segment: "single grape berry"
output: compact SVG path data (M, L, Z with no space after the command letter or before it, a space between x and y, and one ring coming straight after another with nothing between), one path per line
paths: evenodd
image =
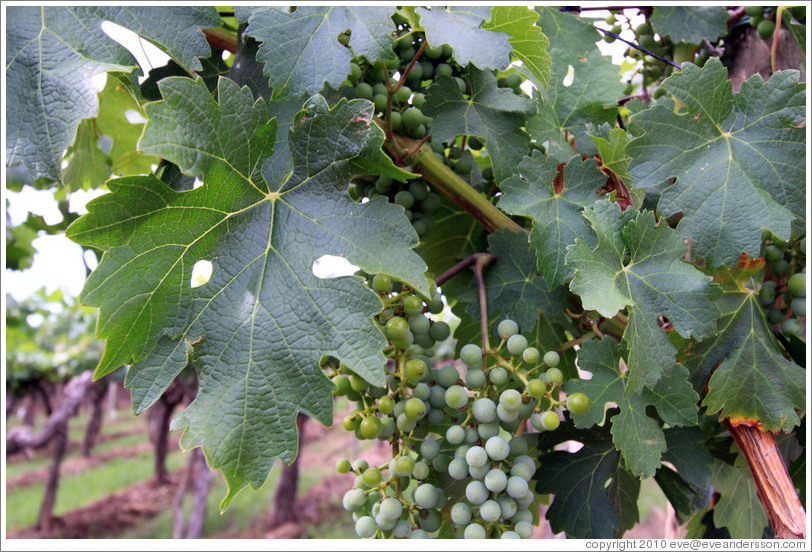
M351 464L348 458L342 458L337 461L336 466L336 471L341 474L349 473L351 469Z
M806 285L805 274L801 273L796 273L789 279L787 284L787 288L790 294L794 297L805 297L806 289L805 290Z
M521 355L527 347L528 345L527 339L521 334L517 334L510 336L507 342L507 347L509 352L513 355Z
M567 399L567 408L570 413L577 415L581 415L587 412L590 406L590 399L583 393L577 392L570 395Z
M382 427L380 420L375 416L367 416L362 421L360 427L361 434L368 439L373 439L380 434Z
M560 362L560 358L559 354L555 351L549 351L544 354L543 361L548 367L553 368L558 366Z
M544 429L548 431L553 431L558 428L560 424L560 420L558 414L554 411L548 411L541 415L541 423Z
M518 334L519 330L518 324L514 321L510 319L503 319L497 326L497 334L501 339L506 339L516 334Z
M771 20L767 19L763 19L758 23L757 28L757 32L760 38L766 40L772 37L773 33L775 29L775 23Z
M411 295L404 298L403 303L403 307L406 314L411 315L416 315L422 313L423 307L423 302L421 298L415 295Z
M376 274L372 280L372 287L374 291L381 293L386 293L391 290L392 284L391 277L385 274Z
M472 344L465 344L460 351L460 358L468 367L480 366L482 363L482 351L479 346Z
M385 333L388 338L392 340L399 340L404 338L409 330L409 326L407 321L404 318L395 316L388 320L385 326Z

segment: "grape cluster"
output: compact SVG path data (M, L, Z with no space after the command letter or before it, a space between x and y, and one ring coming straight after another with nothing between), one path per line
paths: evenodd
M497 348L485 351L476 344L465 344L460 351L460 361L433 368L434 343L448 339L451 330L445 322L432 320L426 314L438 314L443 307L439 294L423 299L407 287L394 284L388 276L378 274L369 282L388 306L377 319L388 339L385 388L371 387L343 364L333 377L337 395L344 395L356 402L357 408L345 418L343 426L361 439L379 439L392 443L392 459L380 466L371 466L365 461L339 460L337 471L355 474L354 488L344 494L343 507L352 513L360 537L428 538L436 534L468 538L529 538L533 532L533 515L530 508L535 499L531 483L537 467L523 435L531 427L538 431L552 431L558 427L562 410L581 414L589 408L589 398L577 392L563 400L560 388L563 379L557 351L543 353L528 344L515 322L506 318L496 327L501 341ZM462 375L456 366L466 367Z
M766 241L764 255L768 270L759 293L759 298L766 311L767 319L769 323L780 327L784 334L803 335L806 309L805 237L796 243L784 241L770 235Z

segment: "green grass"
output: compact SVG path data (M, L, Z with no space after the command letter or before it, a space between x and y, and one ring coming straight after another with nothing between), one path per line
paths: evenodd
M107 495L121 491L134 484L148 479L153 476L154 470L152 450L134 457L113 459L98 467L73 476L61 478L54 511L56 515L84 506ZM44 490L44 483L40 482L31 485L14 489L7 494L6 506L7 530L27 527L35 523L38 517ZM180 452L174 452L167 457L167 466L169 470L179 469L184 460Z

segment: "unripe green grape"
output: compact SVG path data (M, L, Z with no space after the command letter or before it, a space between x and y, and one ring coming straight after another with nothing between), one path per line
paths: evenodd
M429 400L429 402L434 409L443 409L447 404L445 398L445 390L442 386L438 385L433 385L431 389Z
M445 438L448 443L453 445L457 445L463 442L465 438L465 430L462 426L458 425L451 425L446 431Z
M375 106L376 111L382 113L386 111L387 101L387 95L375 95L372 100Z
M403 432L408 433L415 429L417 423L417 419L411 418L404 413L403 413L399 415L398 414L396 424L398 429Z
M497 416L500 421L504 423L509 423L517 421L519 415L518 410L512 410L506 409L503 404L497 404Z
M464 539L485 539L487 535L485 530L483 526L478 523L471 523L466 526L464 533Z
M559 354L555 351L549 351L544 354L543 361L548 367L553 368L558 366L560 362L560 358Z
M378 527L375 521L372 517L368 516L363 516L356 521L355 530L359 537L364 538L370 538L375 535Z
M521 538L517 532L513 531L506 531L501 534L500 539L519 539Z
M415 463L415 462L409 455L403 455L394 459L394 471L392 471L392 465L390 461L390 470L396 477L409 477L412 473Z
M527 339L521 334L516 334L509 337L507 341L507 348L509 352L513 355L521 355L527 347L528 345Z
M479 398L473 403L472 411L474 418L481 423L486 423L493 422L496 418L496 406L492 400L487 398Z
M788 274L790 267L789 263L786 260L782 259L772 264L771 263L770 268L772 273L777 276L782 277Z
M365 82L361 82L356 86L355 90L357 98L371 100L373 99L373 90L372 86Z
M344 396L348 394L352 388L351 389L350 380L344 375L340 374L332 377L332 382L336 385L336 389L334 390L333 394L337 396Z
M432 213L436 211L441 205L441 201L440 196L432 192L431 192L424 201L421 202L420 206L420 210L425 213ZM439 308L436 312L433 310L429 310L434 314L438 314L443 311L442 300L440 297L440 303Z
M450 328L447 323L441 321L437 321L432 324L429 330L429 334L435 341L439 342L444 341L449 337L451 332Z
M380 420L375 416L366 416L362 421L360 427L361 434L368 439L372 439L376 437L380 434L382 427Z
M433 508L437 502L438 498L438 492L435 486L429 483L425 483L416 487L413 494L415 502L419 507L424 509Z
M468 449L465 456L465 459L468 465L472 467L484 467L488 461L488 454L484 447L478 446L473 446Z
M479 434L477 429L473 428L466 428L465 442L469 444L475 444L479 439Z
M790 294L794 297L805 297L806 293L806 281L804 273L797 273L790 277L787 284L787 288Z
M542 423L542 413L534 412L530 418L530 423L532 427L539 431L545 431L544 427Z
M437 456L440 452L440 444L437 440L433 439L426 439L421 443L420 448L420 454L427 459L431 460Z
M390 121L391 127L393 131L399 131L402 127L402 117L400 113L396 111L392 111L390 114Z
M407 209L411 207L415 203L414 198L411 193L406 190L401 190L395 195L394 200L395 203Z
M455 525L464 525L469 523L472 517L472 513L470 507L463 502L458 502L451 507L450 512L450 518Z
M423 108L422 107L425 102L425 95L422 93L414 93L411 99L412 101L412 105L416 108L418 109Z
M343 497L343 506L345 510L352 512L356 512L362 509L366 503L366 497L361 489L353 489L346 492Z
M526 496L530 491L527 481L520 477L513 476L508 479L506 490L508 495L517 500Z
M517 88L522 84L524 80L523 76L517 73L512 73L506 77L506 83L508 87L513 88Z
M411 107L402 112L402 122L405 128L410 130L417 129L424 122L423 115L419 108L415 107Z
M453 166L453 170L459 174L464 175L468 174L472 169L472 164L470 159L466 158L462 158L457 161Z
M438 371L437 376L437 383L443 387L448 388L456 384L459 380L459 374L455 368L451 365L445 365Z
M543 413L541 419L541 424L545 430L549 431L553 431L559 427L560 421L559 417L555 411L548 411Z
M499 399L499 403L503 405L510 410L517 410L522 404L522 398L521 393L514 389L507 389L500 394Z
M444 396L446 404L451 408L459 410L468 404L468 393L464 388L458 385L453 385L445 391Z
M480 517L486 522L491 523L498 521L501 515L501 509L498 503L494 500L487 500L480 506L479 513Z
M528 481L532 478L536 470L534 465L529 465L525 463L513 463L515 464L511 467L510 474L512 476L520 477Z
M502 366L498 366L491 369L488 375L489 380L496 386L500 386L506 383L508 379L508 373Z
M781 331L785 334L792 334L799 335L803 332L803 327L801 323L798 319L792 318L788 318L782 325Z
M336 466L336 471L341 474L346 474L350 472L351 468L351 464L348 458L342 458L337 461Z
M451 77L453 76L453 68L449 65L445 63L440 63L435 66L434 71L434 75L435 79L436 79L442 76Z
M359 65L351 61L350 67L351 71L350 70L349 80L354 83L358 82L362 74L362 71Z
M501 493L506 487L508 478L502 469L494 468L487 472L484 478L484 484L489 491L496 493Z
M426 373L428 368L422 360L413 358L413 359L408 360L404 368L406 377L410 380L416 382L422 379Z
M374 291L381 293L386 293L391 290L392 284L391 277L385 274L376 274L372 280L372 287Z
M510 454L513 456L517 456L526 455L528 450L528 446L527 442L523 437L519 436L514 436L509 440Z
M368 383L358 375L354 374L349 377L350 385L352 389L359 393L363 391L368 388Z
M378 438L383 440L387 439L393 435L397 429L395 421L390 417L387 416L381 419L382 429L380 434Z
M404 298L403 303L403 307L406 314L413 316L422 313L423 307L423 302L421 298L415 295L411 295Z
M534 347L527 347L522 354L522 360L528 363L533 364L537 362L540 356L538 349Z
M549 369L544 373L547 379L550 383L554 384L558 383L559 384L563 382L563 374L560 369L554 367Z
M772 324L776 324L781 323L784 319L784 314L782 310L777 308L772 308L767 311L767 318L768 322Z
M566 404L567 404L567 408L570 413L576 415L580 415L584 414L589 410L590 404L590 399L583 393L577 392L568 396Z
M482 351L479 346L472 344L465 344L460 351L460 358L468 367L477 367L482 365Z
M773 33L775 29L775 24L772 20L764 19L758 23L757 28L757 32L760 38L766 40L772 37Z
M454 479L460 481L466 479L469 475L469 466L463 458L455 458L448 464L448 474Z
M430 313L435 314L441 313L444 309L444 304L441 296L437 292L430 297L427 303L427 307ZM430 193L421 205L421 209L426 201L430 200L432 196L437 197L435 194Z
M518 506L515 499L505 494L501 494L497 500L500 506L502 516L506 519L512 518L518 510Z
M745 14L749 16L757 16L762 14L763 12L763 6L755 6L751 5L745 7Z
M403 85L398 90L393 96L393 100L399 103L406 103L411 95L413 91L407 86Z
M412 539L428 539L429 537L428 533L425 530L421 529L413 529L407 538Z
M525 539L529 539L533 537L534 531L533 524L525 520L522 520L515 524L514 529L516 533L520 538Z
M401 317L396 316L388 320L385 326L385 335L391 340L400 340L404 338L409 330L409 326L407 321Z
M380 470L376 468L368 468L363 474L363 478L365 483L371 487L376 487L381 483L382 479L382 475Z
M482 387L486 382L487 378L483 370L479 369L469 369L466 374L465 380L466 382L466 386L471 389L477 389Z
M445 418L445 415L442 409L432 408L428 413L425 419L429 424L433 425L437 425L442 424ZM414 435L417 436L417 434Z
M479 505L485 502L488 496L488 491L483 482L478 480L475 480L468 483L465 493L468 501L472 504Z
M775 281L770 280L763 283L761 288L759 292L759 297L761 304L765 306L773 303L775 299L776 295L776 289L777 285Z
M774 263L779 261L783 259L784 254L783 250L775 245L771 244L765 248L765 260L769 263Z
M413 388L412 393L413 396L421 400L426 401L430 398L431 390L426 383L420 382Z
M794 316L799 317L806 317L806 301L805 297L799 297L792 300L790 307Z
M533 519L533 514L528 509L524 508L519 508L515 514L510 518L513 523L518 523L521 521L527 521L532 523Z
M495 436L488 439L484 447L487 453L488 457L497 462L505 459L509 454L510 448L507 440L499 436Z
M412 397L406 401L404 413L408 418L413 420L417 420L421 418L425 415L426 411L426 406L424 402L416 397Z
M546 386L542 380L538 379L532 379L528 381L527 390L530 395L535 398L539 398L543 396L546 392Z
M459 77L453 77L456 82L458 86L458 89L461 94L465 94L467 91L467 84L463 78Z
M486 440L490 438L499 434L500 430L500 422L497 420L493 422L481 423L477 426L476 430L478 434L481 439Z
M484 145L477 136L469 136L468 139L467 144L470 149L476 151L481 150Z

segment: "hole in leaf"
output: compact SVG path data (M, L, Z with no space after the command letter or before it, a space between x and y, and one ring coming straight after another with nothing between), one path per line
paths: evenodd
M344 258L331 255L323 255L314 261L312 267L312 272L317 278L326 279L351 275L358 271L359 267L354 265Z
M142 124L146 122L146 120L140 113L133 109L125 110L125 116L130 124Z
M196 178L195 179L192 186L193 189L196 189L202 186L203 186L203 182L200 180Z
M573 84L574 78L574 68L572 65L568 65L568 69L566 74L561 84L565 87L569 87Z
M207 260L201 260L196 262L192 269L191 280L191 287L196 288L205 285L211 278L213 271L213 266L211 262Z

